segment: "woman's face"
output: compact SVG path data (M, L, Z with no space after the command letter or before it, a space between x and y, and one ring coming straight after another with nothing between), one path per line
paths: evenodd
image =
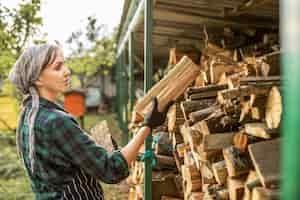
M69 87L70 85L70 71L67 66L64 65L64 58L63 54L60 50L52 63L47 65L42 71L38 80L37 85L42 96L45 95L49 95L50 99L52 97L54 98L61 93L65 92Z

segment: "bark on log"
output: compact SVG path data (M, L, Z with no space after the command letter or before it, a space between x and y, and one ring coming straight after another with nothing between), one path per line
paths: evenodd
M181 102L180 106L184 116L185 120L189 120L189 114L192 112L206 108L214 104L217 101L214 99L203 99L205 100L191 101L185 101Z

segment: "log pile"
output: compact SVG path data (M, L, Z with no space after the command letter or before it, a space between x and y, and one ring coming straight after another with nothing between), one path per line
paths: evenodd
M162 147L157 144L154 148L158 158L162 155L172 157L176 167L172 172L172 179L177 189L177 193L169 194L163 194L155 199L172 200L182 199L187 200L201 199L242 200L279 199L279 189L280 175L279 168L280 132L282 113L282 103L279 70L266 63L270 54L253 57L247 57L238 62L233 58L235 54L209 45L202 53L201 62L197 76L188 76L190 80L183 78L175 83L170 80L163 88L167 88L173 84L172 91L178 91L171 98L163 100L165 105L171 100L177 100L169 110L165 127L169 140L164 141L170 148L168 154L162 151ZM150 97L161 94L151 90L137 106L135 111L141 114L148 109ZM198 81L206 84L200 87L195 83ZM131 178L135 177L135 167ZM279 56L278 51L271 54ZM185 80L181 87L181 80Z

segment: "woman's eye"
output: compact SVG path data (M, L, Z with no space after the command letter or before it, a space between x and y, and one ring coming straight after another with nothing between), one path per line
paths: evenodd
M59 71L61 69L61 65L56 65L55 68L55 70Z

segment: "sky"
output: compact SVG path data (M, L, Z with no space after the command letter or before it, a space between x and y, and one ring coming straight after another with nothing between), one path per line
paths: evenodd
M41 28L41 32L48 34L47 39L51 41L52 40L57 40L64 45L71 33L76 31L85 27L87 17L92 15L97 17L99 23L107 25L108 32L111 32L120 22L123 6L124 0L42 0L42 6L41 15L43 18L43 25ZM14 7L18 4L19 0L1 0L1 3L9 7Z

